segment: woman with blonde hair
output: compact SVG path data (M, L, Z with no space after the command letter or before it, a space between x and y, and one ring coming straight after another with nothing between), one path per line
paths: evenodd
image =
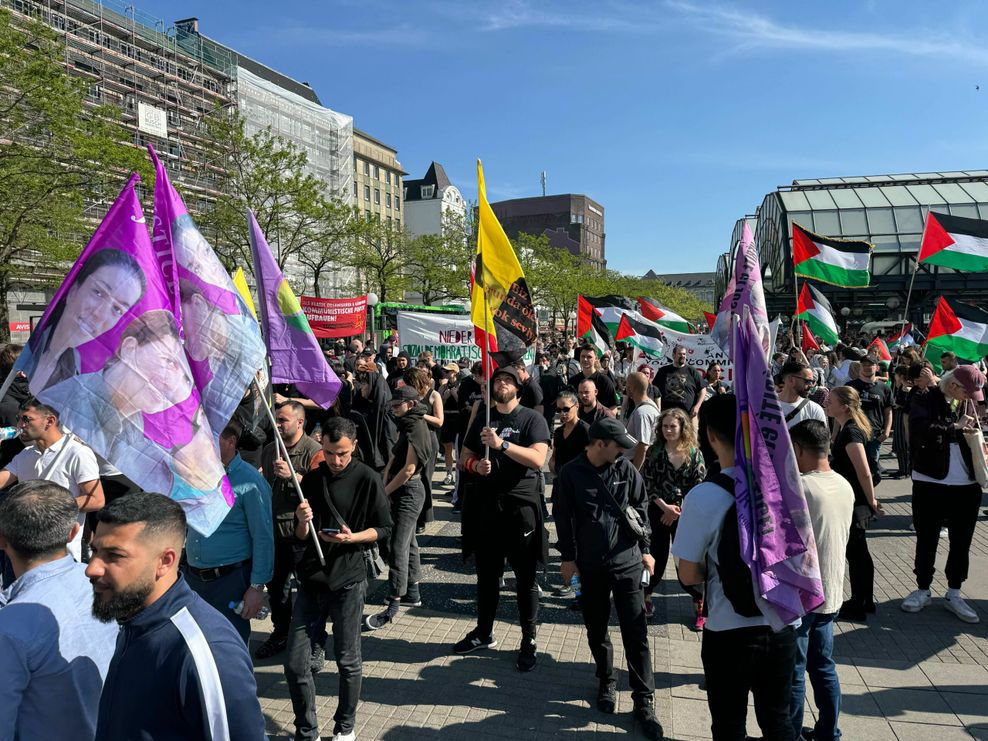
M667 564L671 546L677 529L683 500L691 488L703 481L706 476L704 458L698 447L695 429L690 417L682 409L672 408L662 412L658 418L656 442L649 449L641 470L649 498L648 514L651 525L650 551L655 560L653 576L645 589L645 613L648 618L653 615L652 593L661 580ZM695 587L688 587L679 583L692 596L696 612L693 629L702 630L705 620L702 614L703 593Z
M837 430L832 447L832 469L846 479L851 484L855 497L854 514L846 550L851 591L851 598L844 602L839 612L840 619L863 621L867 619L867 614L875 612L874 593L874 564L869 551L866 536L867 528L872 518L884 513L875 496L874 484L865 449L865 443L871 439L871 426L861 408L860 394L849 386L840 386L831 390L826 407L827 414L835 420Z

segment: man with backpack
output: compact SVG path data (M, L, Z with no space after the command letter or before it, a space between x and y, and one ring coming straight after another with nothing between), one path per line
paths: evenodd
M757 720L765 739L793 741L794 735L788 711L796 653L796 635L791 625L775 633L756 603L750 571L741 558L733 482L735 460L734 441L737 422L737 403L734 394L721 394L709 399L700 409L700 424L719 462L722 471L692 489L684 502L672 551L678 560L679 580L686 585L705 584L705 604L707 614L701 651L714 741L745 739L748 692L753 694Z

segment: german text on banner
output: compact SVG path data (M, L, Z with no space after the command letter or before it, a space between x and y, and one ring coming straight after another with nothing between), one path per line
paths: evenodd
M367 295L351 298L328 298L304 296L300 296L300 305L316 338L340 338L363 334L366 326L367 310Z
M32 390L41 400L58 410L63 424L142 488L172 497L184 507L190 526L208 536L227 515L234 498L183 347L173 301L151 243L143 213L134 189L136 175L127 184L62 284L37 328L28 351L20 356Z
M822 604L824 596L813 531L789 434L756 326L748 312L743 310L741 317L734 320L734 368L739 420L735 443L735 490L742 557L751 569L756 592L765 601L759 605L774 629L778 630Z
M253 255L259 302L271 369L272 383L293 383L299 391L323 408L328 408L337 399L342 383L330 367L313 333L297 299L284 277L252 212L248 210L249 234Z
M214 434L218 436L231 418L258 370L264 366L264 346L256 320L242 299L230 276L191 218L180 195L171 184L166 171L153 149L149 147L155 170L153 239L169 292L177 296L180 307L180 328L184 332L185 349L195 382L201 393L206 414Z
M477 343L482 347L486 345L498 366L504 365L524 354L528 346L534 344L537 336L536 317L530 293L519 262L509 241L487 200L482 164L478 159L478 198L477 247L471 293L471 318L476 328Z
M465 356L473 362L481 360L481 348L475 342L475 329L470 316L440 313L398 311L397 316L397 329L401 349L413 357L425 351L431 352L436 362L444 365ZM530 346L522 357L528 365L534 362L534 346Z

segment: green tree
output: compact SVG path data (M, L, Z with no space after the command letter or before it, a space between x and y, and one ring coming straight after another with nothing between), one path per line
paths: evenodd
M407 269L407 233L396 226L372 218L367 220L369 226L355 241L353 253L345 266L356 270L356 276L350 288L359 293L375 292L380 302L401 300L409 284Z
M0 227L0 339L9 340L8 292L29 275L35 285L46 277L55 284L65 272L65 263L78 255L93 229L93 213L87 214L87 205L108 203L120 188L129 169L150 173L143 152L122 143L129 137L120 125L120 110L109 106L87 108L88 82L69 76L64 67L64 46L55 32L37 21L15 24L9 11L0 10Z
M291 142L265 128L250 135L243 117L237 112L216 111L207 124L207 135L211 142L212 156L197 165L200 172L218 178L217 189L221 194L200 217L202 230L228 269L243 266L253 272L245 209L252 210L271 247L279 267L283 270L290 259L297 258L316 240L320 219L325 215L326 199L323 182L306 171L307 155Z
M471 246L468 221L462 216L447 210L443 215L441 234L422 235L408 240L406 256L408 287L420 295L423 304L430 305L467 298L469 294L469 278L475 246Z
M316 217L311 227L311 241L307 248L298 253L298 262L312 271L314 296L321 296L321 281L324 274L330 271L352 267L353 256L360 241L376 229L374 223L363 217L358 208L347 205L340 200L322 200L317 209Z

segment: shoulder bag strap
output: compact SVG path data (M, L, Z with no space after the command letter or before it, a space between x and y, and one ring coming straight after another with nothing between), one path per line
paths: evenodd
M348 528L348 527L344 519L334 505L326 482L325 475L322 478L322 486L324 494L324 499L329 507L333 516L337 519L338 523L341 527Z
M790 421L805 407L809 400L808 398L804 398L794 409L785 416L785 421L788 422Z

